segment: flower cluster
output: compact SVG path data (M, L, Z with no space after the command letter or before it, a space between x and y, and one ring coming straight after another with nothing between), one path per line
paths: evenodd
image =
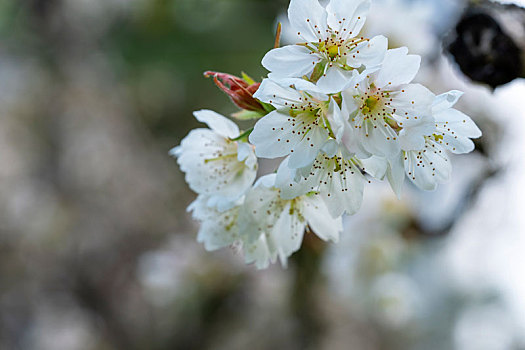
M388 49L387 37L379 36L370 39L359 36L370 7L370 0L331 0L325 9L317 0L291 0L288 16L299 43L274 49L265 54L261 64L271 73L260 84L244 74L242 78L220 73L206 72L241 110L233 115L236 119L257 120L253 128L243 132L230 119L208 110L196 112L195 117L210 128L194 130L170 153L176 157L189 185L199 196L189 209L201 224L198 240L210 251L231 245L242 247L246 262L263 269L278 259L284 264L289 256L300 248L304 232L312 232L322 239L336 242L342 229L342 215L356 213L361 206L365 184L372 178L388 180L394 192L399 196L406 176L422 190L432 190L450 178L451 166L447 153L469 153L475 148L471 138L481 137L481 132L470 118L453 107L462 94L456 90L437 96L423 86L412 82L419 69L421 57L408 54L408 48ZM283 158L276 173L257 178L257 158Z

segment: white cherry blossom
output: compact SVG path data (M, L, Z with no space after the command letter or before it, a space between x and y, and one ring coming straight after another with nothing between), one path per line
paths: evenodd
M366 180L362 172L362 165L358 159L351 156L343 150L333 141L325 148L325 152L320 153L311 167L295 170L288 167L288 158L282 162L277 173L276 185L281 191L281 199L292 199L309 193L322 199L325 203L332 217L336 218L346 213L352 215L358 211L362 203L364 187Z
M239 204L243 201L242 197L232 208L220 212L217 208L208 206L209 196L200 195L188 208L188 212L192 212L192 217L201 224L197 238L197 241L204 244L206 250L213 251L235 244L240 239L238 227Z
M358 36L365 22L370 6L370 0L331 0L325 10L318 0L291 0L288 12L290 25L301 41L301 43L271 50L264 58L262 62L263 66L271 72L270 77L308 77L311 81L316 81L319 87L326 93L340 92L347 83L358 75L358 69L365 67L369 73L377 70L383 59L388 46L386 37L378 36L370 40Z
M215 251L225 247L242 247L244 252L245 262L248 264L254 263L258 269L263 269L268 267L270 263L276 263L277 254L271 253L276 251L272 242L266 239L266 235L262 235L255 241L249 240L249 236L240 234L239 223L239 215L245 198L240 198L232 207L224 211L220 211L216 208L208 206L209 197L201 195L188 207L188 211L192 213L192 218L200 223L200 227L197 237L197 241L204 244L205 249L209 251Z
M462 154L474 151L473 138L481 137L481 131L469 117L453 108L463 93L452 91L436 96L422 85L412 83L419 69L421 57L408 54L407 47L387 50L387 39L381 36L369 40L359 36L370 6L370 0L330 0L325 8L316 0L291 0L288 14L291 27L300 39L299 43L272 50L263 58L263 64L271 73L260 84L244 74L242 79L222 73L214 73L217 80L221 76L227 83L217 83L233 100L243 115L249 110L249 118L258 119L253 128L241 135L238 126L227 118L208 110L194 112L195 117L210 127L193 130L169 153L176 157L190 187L199 197L187 208L201 225L196 239L209 251L229 246L242 247L245 262L262 270L278 260L285 266L289 257L300 248L305 233L311 231L324 240L336 242L342 229L342 214L354 215L360 208L368 175L381 180L387 179L395 193L400 197L406 176L422 190L432 190L450 178L452 168L447 152ZM276 174L262 176L256 183L257 158L284 158Z
M423 149L417 151L413 150L405 152L404 161L404 166L406 174L415 185L421 189L429 191L435 190L438 184L443 183L448 181L452 170L450 160L443 147L433 140L433 137L425 137L425 145Z
M181 145L171 150L170 154L178 158L178 162L182 171L186 173L186 180L193 191L208 196L208 205L216 206L221 209L225 208L244 194L251 186L255 180L257 168L257 161L252 147L248 143L231 140L239 136L239 130L236 124L224 117L212 111L202 110L194 113L197 120L207 124L211 129L194 129L182 140Z
M437 142L449 151L458 154L468 153L474 150L474 145L471 139L481 137L482 133L471 118L456 109L452 108L463 94L461 91L449 91L447 93L437 96L433 104L432 110L435 121L435 125L436 129L434 133L434 137Z
M451 91L435 97L432 107L432 115L435 122L433 129L424 136L425 144L421 149L403 149L401 155L389 161L388 178L395 192L400 194L405 175L419 188L425 190L435 190L438 184L447 182L450 177L452 169L446 150L457 154L468 153L474 149L474 145L471 139L481 137L481 132L472 119L456 109L452 108L462 95L460 91Z
M240 232L244 234L244 246L245 256L248 262L255 262L257 266L266 266L278 258L284 266L289 256L300 248L306 228L308 225L313 232L323 240L337 242L342 228L342 217L332 218L324 202L317 196L307 195L288 200L281 198L279 189L275 187L275 174L263 176L248 193L240 215Z
M401 149L421 149L424 145L424 136L433 130L434 124L432 116L432 104L435 96L426 88L419 84L410 84L419 69L420 56L410 55L405 47L388 51L382 67L379 71L365 76L363 80L350 87L343 92L343 102L349 117L346 127L354 128L349 141L348 136L342 141L351 151L355 151L349 143L356 143L370 155L374 155L388 158L394 158L399 154Z
M405 151L404 162L405 171L410 180L419 188L425 190L435 190L438 184L443 183L449 180L452 169L449 158L446 153L446 150L457 154L468 153L474 150L474 144L470 138L479 138L482 134L472 119L456 109L452 108L461 96L463 94L458 91L450 91L435 98L432 108L433 116L435 120L435 128L431 134L425 137L425 147L421 150L411 150Z
M262 101L273 105L276 109L258 121L249 137L250 142L255 146L256 156L264 158L276 158L290 155L289 166L295 168L301 168L311 165L321 149L331 137L335 137L332 127L337 125L334 118L340 118L340 109L336 102L328 96L320 92L315 85L301 79L294 79L278 82L266 78L254 96ZM295 87L289 87L290 82Z

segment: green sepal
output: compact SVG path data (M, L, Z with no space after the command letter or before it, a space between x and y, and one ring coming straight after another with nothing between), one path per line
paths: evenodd
M242 110L232 114L232 117L238 120L251 120L258 119L262 117L266 114L264 111L258 111Z
M259 101L259 102L263 107L267 114L275 110L276 110L276 109L273 105L265 103L261 101Z
M312 74L310 78L310 81L316 83L323 75L325 71L325 68L327 63L322 61L315 66Z
M242 78L247 84L251 85L256 84L256 81L245 73L246 72L241 72Z
M247 142L249 136L254 129L255 128L250 128L242 133L237 137L229 140L233 141L242 141Z

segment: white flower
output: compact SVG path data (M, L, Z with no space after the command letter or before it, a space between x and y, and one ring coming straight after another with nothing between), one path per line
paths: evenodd
M421 57L413 55L407 55L408 51L405 47L388 51L382 67L378 72L368 75L361 81L343 92L343 102L346 113L349 113L349 121L345 128L352 128L354 132L346 132L343 142L351 152L357 152L359 156L363 158L374 155L389 159L397 156L401 149L421 149L424 145L424 136L433 130L434 124L432 116L432 104L435 96L428 89L418 84L409 84L415 76L419 68ZM359 154L361 149L365 150L369 154ZM359 150L355 150L355 144L360 146Z
M192 212L192 218L200 223L200 227L197 238L198 243L203 243L206 250L213 251L226 247L243 247L246 264L255 263L256 267L260 269L268 268L270 262L275 263L277 254L271 253L276 251L271 242L266 241L266 235L262 235L255 241L245 234L241 235L240 232L244 232L239 229L239 214L244 203L244 197L240 198L233 207L224 211L220 211L213 207L208 206L209 198L201 195L188 207L188 211ZM246 227L247 221L241 226Z
M270 77L302 77L306 75L309 79L316 81L319 87L326 93L340 92L347 82L358 74L357 69L363 66L370 72L377 70L383 59L387 48L387 39L381 35L371 40L357 37L363 27L370 5L370 0L331 0L326 9L321 6L317 0L291 0L288 12L290 24L294 31L303 42L299 44L282 47L270 51L263 59L262 63L265 68L272 72Z
M201 226L197 237L197 241L204 244L206 250L213 251L235 244L240 239L239 235L238 224L239 204L242 203L242 199L231 208L224 211L220 211L213 207L208 206L209 196L200 195L188 208L188 212L192 212L193 219L200 222Z
M315 85L301 79L286 80L286 86L282 86L273 80L265 79L254 96L263 102L272 104L276 109L258 121L249 137L250 142L255 146L255 151L258 157L269 158L276 158L290 155L289 166L295 168L299 168L311 165L321 149L329 139L331 135L335 137L331 124L334 124L334 114L340 113L337 103L326 95L319 92ZM294 84L294 88L289 87L290 83Z
M430 191L435 190L438 184L443 183L449 180L452 168L451 167L450 160L442 146L437 143L432 137L425 137L425 147L421 150L404 152L404 166L406 174L415 185L421 189Z
M435 125L436 129L434 133L434 137L438 143L453 153L460 154L468 153L474 150L474 145L470 138L478 138L482 136L480 129L476 125L467 115L453 108L452 108L463 94L461 91L449 91L447 93L437 96L433 104L432 110L435 121Z
M280 190L274 187L276 174L271 174L261 178L247 194L240 216L240 230L244 237L244 251L247 262L255 262L258 267L265 267L271 262L275 262L278 257L284 266L289 256L300 248L306 227L309 226L315 234L324 240L336 242L342 229L342 217L332 218L324 202L317 196L303 196L288 200L280 198Z
M425 137L425 147L421 150L410 150L405 152L404 161L405 172L415 185L424 190L435 190L438 184L443 183L449 180L452 168L448 157L445 150L458 154L468 153L474 150L474 145L470 138L479 138L483 134L470 117L451 107L461 98L462 92L456 91L451 91L436 97L432 107L432 111L435 122L435 127L432 133Z
M239 135L239 130L235 123L213 111L203 110L194 113L197 120L207 124L211 129L194 129L182 140L181 145L171 150L170 154L177 157L181 170L186 173L186 180L193 191L208 196L208 205L216 206L220 209L225 209L233 202L243 195L252 184L256 177L257 161L252 147L245 142L231 141Z
M275 263L278 257L284 266L289 256L300 248L305 230L308 225L322 240L337 242L342 228L342 217L335 219L331 217L324 203L314 196L304 196L290 200L284 200L280 198L278 189L274 188L275 174L262 177L246 195L235 202L229 209L222 211L208 205L209 197L201 195L187 208L192 214L194 219L200 222L201 226L197 238L198 242L203 243L207 250L212 251L229 246L242 246L246 263L253 263L260 269L267 268L270 263Z
M338 147L334 140L325 148L325 152L319 154L312 167L296 170L288 168L288 158L284 160L279 168L277 175L276 185L281 191L281 198L286 199L291 199L309 193L321 198L325 203L331 215L335 218L340 217L343 213L352 214L356 213L359 209L362 203L364 187L366 180L361 171L362 165L356 158L350 156Z

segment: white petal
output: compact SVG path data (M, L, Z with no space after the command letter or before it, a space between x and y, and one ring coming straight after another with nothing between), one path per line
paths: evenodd
M239 230L242 234L243 242L253 243L260 237L261 234L268 233L268 227L273 226L274 219L273 216L267 214L268 209L275 200L278 199L278 192L265 186L265 182L269 180L269 177L259 181L247 192L244 203L240 209L239 214Z
M330 99L328 114L327 112L327 118L331 126L332 130L336 137L336 140L341 141L345 130L345 118L341 109L338 105L334 98ZM346 118L348 118L348 114L346 114ZM343 104L343 108L345 107Z
M405 159L405 170L408 176L415 185L421 189L429 191L435 190L438 184L448 181L451 171L451 164L445 152L439 145L434 142L428 140L424 150L420 151L412 151L406 152Z
M437 96L433 103L433 113L437 113L443 111L452 107L456 104L459 99L463 94L463 92L455 90L453 90L446 93Z
M358 211L362 202L364 187L364 178L360 170L353 164L345 159L344 166L336 166L336 159L327 157L320 155L314 166L310 175L305 181L308 191L318 192L325 202L332 217L336 218L340 216L345 212L351 215Z
M373 177L380 180L385 178L388 167L388 163L386 159L381 157L376 156L372 156L371 158L365 159L360 160L360 162L367 173Z
M431 135L435 130L434 119L428 116L423 118L419 117L420 121L418 124L409 126L402 129L399 135L399 141L401 148L406 151L409 150L419 150L423 148L425 144L425 136Z
M389 164L387 172L387 178L394 192L399 199L401 197L403 185L404 184L405 176L403 161L403 154L400 152L397 156L389 160Z
M322 127L313 127L294 148L289 160L289 167L294 169L306 167L311 165L326 142L329 136L327 130Z
M331 139L325 144L322 150L326 155L327 157L331 158L335 156L340 149L340 147L339 143L335 140Z
M296 198L310 192L305 181L296 182L295 177L296 179L297 169L292 169L288 166L288 162L289 158L285 158L280 165L276 174L275 187L279 188L281 191L280 195L282 199L289 200Z
M332 30L339 33L340 38L345 40L356 36L359 34L366 20L366 17L370 8L370 0L355 0L351 1L345 0L331 0L327 7L328 17L328 24Z
M351 154L355 154L359 158L367 158L371 156L371 153L365 149L360 137L356 131L354 127L353 128L349 122L345 122L345 126L344 133L342 139L342 143L347 151Z
M182 152L182 147L180 146L176 146L169 151L169 155L173 157L179 157Z
M199 196L188 208L188 210L193 212L193 218L202 223L198 234L197 241L204 244L206 250L213 251L233 244L238 238L238 229L237 225L238 207L234 207L234 208L224 212L220 212L213 208L208 207L207 204L208 198L204 196Z
M408 50L405 46L401 48L388 50L385 56L385 59L376 79L376 86L382 88L388 85L393 86L410 83L414 78L419 70L421 59L419 55L408 55Z
M451 134L446 134L441 142L439 142L443 147L452 152L456 154L464 154L472 152L475 148L475 145L472 140L467 137L455 136L449 135Z
M342 217L332 218L324 202L319 200L318 196L310 196L303 199L303 215L307 220L308 224L312 230L317 236L326 241L338 242L339 236L343 229L342 224Z
M258 89L253 96L263 102L271 104L278 109L282 108L287 109L293 104L302 105L301 99L302 97L298 91L287 86L283 86L277 82L271 79L264 79Z
M275 186L276 176L276 174L269 174L264 176L263 176L257 180L256 185L255 183L254 187L258 187L271 188Z
M356 70L347 71L343 69L336 65L335 65L327 69L325 76L324 74L317 83L317 85L321 91L328 94L340 92L350 85L353 85L358 74Z
M228 200L235 200L241 196L252 184L256 174L257 164L248 166L245 162L238 162L237 143L229 140L209 129L194 129L182 140L178 157L178 163L182 171L186 173L186 180L192 190L200 194L223 196Z
M245 257L245 262L248 264L254 263L258 269L266 269L271 263L275 263L277 258L277 254L275 249L270 249L270 242L267 241L266 235L261 235L257 241L250 243L244 244L243 249Z
M292 45L274 49L268 52L264 57L261 64L268 70L278 76L289 77L300 77L310 74L314 68L316 63L320 61L320 57L312 53L310 50L303 46L297 45Z
M276 158L285 156L291 153L296 144L300 142L302 137L296 133L292 133L294 128L289 121L290 117L277 111L273 111L258 121L249 137L250 142L256 147L255 150L257 156L264 158Z
M242 235L242 240L245 250L247 262L255 261L259 267L265 267L278 256L282 264L286 265L287 257L300 248L306 223L299 210L300 202L283 200L279 196L279 191L273 187L276 181L276 174L263 176L247 194L239 213L239 231Z
M269 78L275 83L283 87L291 89L297 92L302 91L308 92L308 95L312 95L316 100L328 101L329 97L321 91L317 85L313 83L302 78L284 77L280 77L270 72Z
M256 158L252 146L245 142L237 142L238 150L238 161L245 161L248 166L251 166L256 164Z
M463 113L453 108L449 108L441 112L434 114L435 121L439 126L447 130L453 131L455 134L471 138L477 138L482 136L482 132L472 120L472 119Z
M462 154L471 152L475 148L474 143L469 139L480 137L482 133L473 121L466 115L452 108L448 108L439 112L434 115L436 122L436 135L442 138L436 138L437 142L450 151L457 154Z
M306 223L300 219L296 208L291 208L291 202L288 202L277 221L275 223L271 235L275 240L279 255L280 260L283 266L286 266L286 262L288 257L300 248L303 238Z
M363 200L364 184L364 178L360 173L354 172L353 174L350 172L345 172L346 180L344 180L344 186L342 186L343 180L339 178L332 182L330 189L326 189L321 192L321 196L325 202L332 217L336 218L339 217L345 213L349 215L355 214L360 208Z
M377 120L378 121L369 120L364 122L362 128L356 130L356 132L361 141L361 143L367 152L374 155L390 158L397 154L400 150L400 146L395 131L388 125L385 126L384 122Z
M358 68L363 65L367 68L366 75L370 74L380 69L388 49L388 39L381 35L373 38L370 41L358 46L347 58L347 64L352 67Z
M238 200L242 200L243 197L238 198L232 200L232 198L225 197L221 195L210 195L207 202L207 206L211 208L213 208L221 212L232 209L234 207L240 205Z
M194 112L194 115L198 121L205 123L214 131L220 135L226 138L234 138L239 136L239 130L237 126L234 122L219 114L213 111L209 110L201 110Z
M345 147L349 153L354 154L359 158L364 159L368 158L372 155L364 148L359 135L359 131L349 122L349 117L351 118L356 115L359 107L353 96L358 93L356 89L348 89L342 93L343 102L342 103L342 114L344 122L344 131L341 138L339 140Z
M435 95L427 88L420 84L409 84L400 86L398 91L392 93L392 107L396 109L395 119L401 127L406 127L420 124L423 117L428 117L432 116L432 104L435 99Z
M327 16L326 11L320 4L318 0L291 0L288 11L288 16L292 27L302 39L308 42L315 42L326 37L327 35Z

